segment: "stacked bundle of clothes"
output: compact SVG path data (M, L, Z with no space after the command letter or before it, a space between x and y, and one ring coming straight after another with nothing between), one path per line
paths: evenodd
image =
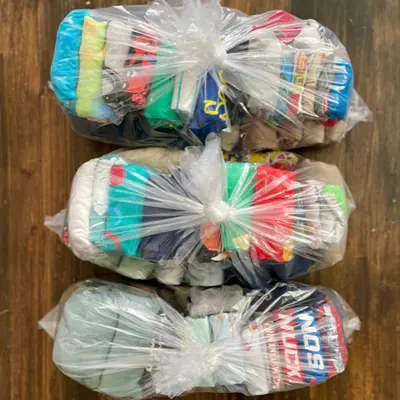
M203 127L209 132L218 132L227 127L226 123L225 100L210 112L203 111L203 104L212 100L203 96L219 97L222 88L217 87L210 74L205 80L201 96L199 91L201 78L200 73L195 76L181 73L163 73L162 69L172 69L164 64L173 63L174 45L164 43L165 39L157 38L155 34L141 32L142 27L121 22L115 14L115 20L102 20L101 13L85 10L73 10L60 25L51 71L53 88L63 108L67 113L103 124L112 122L118 124L130 112L142 110L142 124L148 124L152 128L160 128L165 131L182 128L190 121L190 126L197 135ZM196 117L192 116L196 107Z
M319 384L344 371L347 361L347 342L359 324L358 319L335 291L320 287L313 287L295 283L278 283L258 291L243 291L238 287L225 287L202 291L191 289L186 310L180 313L154 293L121 284L96 280L82 282L70 289L63 298L54 345L53 361L64 374L96 391L119 398L146 398L158 395L174 397L196 390L226 392L238 392L250 395L259 395ZM227 292L236 292L234 302L232 296L224 297ZM198 312L204 302L202 314L194 315L195 306ZM207 307L215 300L213 309Z
M227 80L242 80L239 86L247 95L241 97L246 106L247 116L242 122L242 134L236 143L227 143L228 150L233 145L244 150L254 151L269 148L291 149L339 141L346 131L346 121L353 91L353 70L345 50L333 33L315 21L301 21L284 11L269 13L265 22L253 27L254 31L261 29L265 31L255 39L249 41L248 46L257 62L263 52L267 53L269 62L264 71L268 86L263 85L262 78L251 79L239 72L235 78L228 75Z
M358 121L369 119L369 110L354 90L353 70L346 49L332 32L314 20L301 20L282 10L252 16L224 7L216 0L183 0L179 6L167 0L155 0L149 5L73 11L60 23L51 71L52 88L78 134L127 147L84 163L74 176L67 208L45 222L78 257L137 281L126 284L96 280L84 281L68 289L58 307L42 321L42 328L55 328L53 359L60 370L75 380L103 394L121 398L175 397L195 391L237 392L255 396L318 384L344 371L347 360L347 342L360 321L334 290L291 283L289 279L341 261L345 252L349 216L354 208L353 198L336 166L305 159L285 150L309 146L319 146L340 140ZM260 153L263 149L280 150Z
M187 144L205 140L207 134L221 132L229 149L252 151L270 148L295 148L338 141L357 120L348 122L348 113L352 96L357 96L353 89L353 71L345 49L333 33L315 21L303 21L284 11L275 11L255 16L247 16L237 11L224 8L214 1L198 2L187 0L181 8L174 8L157 1L147 7L123 7L95 10L73 10L60 25L51 72L52 86L63 108L72 118L72 124L77 131L91 137L121 144L142 143L145 137L147 144L171 146L170 134ZM101 127L105 124L112 124L105 132ZM364 104L359 107L368 113Z
M252 163L224 161L217 137L210 136L204 149L194 147L184 152L152 148L112 154L88 162L81 166L74 178L67 212L62 214L64 219L62 237L78 257L115 270L122 274L138 279L156 278L165 283L178 284L185 281L192 285L209 286L220 285L232 276L253 287L262 287L265 283L275 279L286 279L304 274L314 267L334 264L344 256L348 217L354 206L351 196L338 169L332 165L301 159L291 153L275 152L266 154L264 163Z

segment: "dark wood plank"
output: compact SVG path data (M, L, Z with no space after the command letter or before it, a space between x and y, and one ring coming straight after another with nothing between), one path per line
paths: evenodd
M64 377L51 362L52 340L38 329L37 321L57 303L62 292L73 282L105 272L89 264L79 261L54 235L43 227L44 216L54 214L65 206L73 174L84 161L110 151L114 147L89 141L72 132L54 96L48 87L49 72L58 24L70 10L87 6L91 8L118 5L120 0L96 0L87 5L84 0L0 0L0 144L1 242L0 291L0 399L25 400L85 400L105 398ZM337 164L344 174L356 200L358 208L351 219L346 257L340 264L305 277L302 281L334 287L341 293L360 316L363 325L350 347L349 365L345 373L318 387L269 396L273 399L400 399L400 334L400 218L399 199L400 104L398 92L400 85L398 43L400 39L400 4L398 0L333 0L323 2L316 0L229 0L223 4L252 14L283 8L303 18L314 18L334 30L346 46L353 62L357 88L375 114L374 124L361 124L349 134L343 143L323 149L302 151L304 155ZM198 394L189 396L193 399L215 400L243 398L239 395ZM146 2L125 1L126 5Z

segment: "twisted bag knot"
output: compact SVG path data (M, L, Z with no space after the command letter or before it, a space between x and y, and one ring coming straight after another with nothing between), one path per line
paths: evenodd
M164 350L157 354L156 359L156 366L153 372L153 381L155 384L157 393L171 397L175 397L180 395L195 388L204 386L211 387L215 386L215 371L217 366L218 352L216 348L213 344L201 342L192 342L183 346L179 349L171 350Z
M225 49L222 45L220 45L215 47L214 55L216 64L222 66L224 65L226 59L227 53Z
M204 206L204 213L207 219L208 220L214 224L217 224L228 220L230 217L232 209L230 205L223 201L220 201L219 203L209 206Z
M173 339L173 348L153 348L153 361L152 376L157 394L175 397L199 387L212 388L210 387L240 384L245 381L245 373L243 363L243 348L239 321L225 314L211 317L213 323L208 318L186 318L185 323L179 324L179 335Z

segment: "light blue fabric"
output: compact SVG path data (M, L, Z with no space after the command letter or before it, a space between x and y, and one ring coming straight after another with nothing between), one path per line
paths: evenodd
M281 121L286 113L288 108L288 103L290 95L290 89L292 82L293 78L294 64L294 58L293 54L289 54L281 58L281 69L280 78L282 81L277 104L275 107L275 111L270 115L269 122L274 125L279 125Z
M145 167L132 164L124 166L114 166L114 168L118 167L121 172L118 183L110 183L109 192L109 198L108 217L106 229L106 237L103 241L102 247L104 251L119 251L131 257L136 257L139 243L141 239L137 232L142 221L144 197L149 176L149 170Z
M196 318L186 317L185 320L190 327L193 341L198 342L204 344L211 344L212 342L211 329L209 319L208 317L202 318ZM210 371L210 375L201 377L201 378L198 382L194 382L196 387L214 387L216 383L212 371ZM200 356L198 361L200 366L203 361Z
M240 325L238 319L235 319L235 314L229 314L225 313L223 314L210 316L209 320L213 336L213 342L220 344L225 344L226 347L233 349L232 352L238 354L234 362L228 362L229 358L231 355L227 353L228 360L222 359L220 364L215 371L215 378L219 385L223 385L226 386L243 384L245 381L245 377L243 371L245 371L243 356L243 352L236 351L241 341Z
M211 343L211 330L208 317L202 318L196 318L186 317L185 319L187 323L191 329L192 334L192 338L194 341L209 344Z
M328 118L334 120L343 120L346 118L353 89L353 70L350 61L342 58L335 63L335 74L334 81L330 87L328 110Z
M160 309L159 303L155 297L144 297L121 291L117 294L111 293L115 303L117 303L119 312L117 325L114 331L115 335L110 346L107 358L106 367L103 371L99 389L100 391L115 397L131 397L140 398L144 397L140 383L142 377L145 369L132 366L135 365L135 356L146 358L147 354L146 349L151 347L151 341L153 337L152 323L156 317ZM114 367L116 362L120 365L120 369ZM108 364L111 369L106 369Z
M87 10L74 10L68 14L66 18L61 23L57 35L56 45L51 68L51 80L53 88L58 99L66 112L76 115L76 92L79 76L79 52L81 44L81 40L84 20L85 16L91 15Z
M55 363L65 374L97 391L118 397L143 397L140 381L145 371L142 367L134 366L133 359L141 354L136 347L150 348L153 335L153 329L152 325L157 318L160 308L160 303L154 295L138 295L124 285L108 282L92 281L76 289L64 305L62 316L59 323L53 351L53 359Z
M101 377L101 369L97 368L88 369L82 368L87 358L87 354L84 349L91 349L95 354L96 360L98 364L105 362L109 348L107 344L112 341L117 321L115 318L115 314L109 311L105 313L99 313L94 305L101 301L105 302L103 306L106 307L108 303L107 298L104 294L89 289L85 287L81 287L68 299L64 306L63 313L58 324L57 333L53 350L53 360L65 374L94 389L99 388Z

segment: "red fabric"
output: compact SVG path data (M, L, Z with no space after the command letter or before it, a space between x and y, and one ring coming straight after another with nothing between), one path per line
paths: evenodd
M110 186L117 186L121 184L125 179L126 177L125 170L122 165L114 165L111 167L110 182Z
M298 339L296 333L296 327L295 308L283 309L282 312L277 312L277 326L279 341L279 346L281 349L281 359L284 366L283 371L283 376L285 384L298 383L304 383L305 379L304 375L304 371L302 368Z
M157 44L157 40L153 39L147 35L137 35L132 41L132 45L129 52L129 58L125 61L124 68L128 68L128 78L127 82L128 86L123 92L132 93L132 102L137 105L145 105L151 82L152 77L151 68L152 63L149 57L156 56L155 52L150 49L152 48L156 48ZM144 47L149 46L150 50L134 47L138 44ZM138 66L140 69L140 74L137 73Z
M323 120L319 121L321 125L325 126L326 127L333 127L340 121L338 120L330 120L322 121Z
M277 37L280 41L286 45L293 41L293 40L302 30L301 26L295 23L296 20L294 16L289 13L282 10L277 12L266 20L265 23L253 27L252 31L259 29L265 28L269 28L274 31Z
M106 232L105 235L106 238L113 242L114 242L115 245L117 250L120 251L122 251L121 243L120 242L120 238L118 236L111 232Z
M284 244L291 238L293 229L294 193L294 182L296 178L295 172L271 168L265 165L258 165L256 175L254 207L252 209L252 218L253 230L250 254L251 258L258 261L265 259L273 259L281 262L285 261L283 250Z

